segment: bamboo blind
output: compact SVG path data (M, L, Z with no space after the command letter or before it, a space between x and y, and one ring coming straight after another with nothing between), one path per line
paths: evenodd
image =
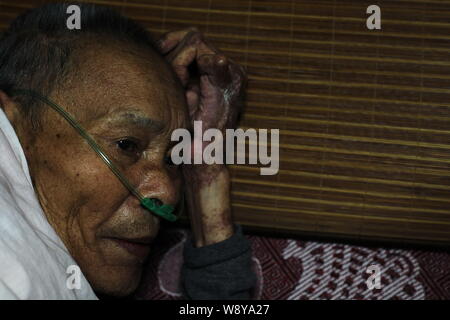
M241 124L243 128L280 128L280 172L274 176L259 176L259 167L246 165L232 166L233 187L232 191L234 214L237 221L246 226L311 235L359 239L447 245L450 241L450 1L426 1L416 0L376 1L260 0L129 0L125 1L91 1L98 3L106 3L135 19L157 34L196 25L223 51L248 69L249 83L245 115ZM0 26L2 30L21 11L46 1L0 1ZM375 3L381 8L382 30L367 30L366 25L366 7Z

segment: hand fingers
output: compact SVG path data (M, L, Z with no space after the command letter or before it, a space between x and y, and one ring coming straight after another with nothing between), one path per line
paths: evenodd
M217 95L217 89L222 89L226 101L235 100L239 95L244 86L246 76L243 68L235 63L206 41L198 30L193 28L183 30L169 33L162 40L162 51L167 52L166 57L171 64L182 84L186 88L186 97L191 114L197 112L199 102L201 97L209 96L211 97ZM197 78L196 75L188 74L196 61L197 69L200 76L206 75L208 81L202 81L201 91L198 87L198 85L194 91L191 78Z
M167 54L180 44L188 35L194 33L199 34L203 41L204 45L202 49L206 49L206 51L219 52L216 48L205 39L203 37L200 31L195 27L191 27L189 28L177 31L169 32L165 34L157 41L157 45L160 51L163 55ZM208 53L200 50L201 54Z
M189 79L189 75L188 68L199 56L199 54L212 54L216 53L204 44L202 35L200 33L192 31L185 35L182 41L178 43L177 47L168 54L166 58L171 64L173 68L182 82L185 87Z
M188 67L195 59L197 55L197 50L195 44L199 39L198 33L191 32L187 34L174 50L166 57L169 62L172 66L175 72L181 81L182 85L186 86L189 80L189 74Z
M224 55L220 54L213 55L209 54L200 56L197 61L200 74L203 75L207 75L213 85L223 89L228 86L231 81L231 76L229 70L229 61Z
M199 43L202 41L202 37L200 33L196 32L190 32L185 35L185 36L177 45L171 52L166 55L166 59L171 63L175 60L181 61L184 62L183 57L184 53L187 51L195 51L196 54Z
M176 31L169 32L165 34L157 41L157 45L161 53L164 55L166 54L177 46L186 36L188 34L191 32L199 32L197 28L193 27L185 29Z
M232 92L240 91L244 85L246 78L244 69L222 54L215 55L203 55L198 59L198 63L200 74L206 74L212 84L224 90Z
M179 56L183 54L184 51L188 50L192 50L192 48L195 48L197 53L196 58L206 54L216 54L220 52L212 45L208 43L204 38L202 34L195 29L190 29L186 31L180 31L176 36L177 38L171 39L167 41L174 43L176 42L176 46L171 46L170 53L167 54L166 57L169 61L172 61ZM180 36L184 37L181 39L179 39ZM166 49L170 47L167 45Z
M191 84L193 85L189 85L188 89L186 91L186 102L187 100L189 114L191 119L194 119L194 114L198 111L199 107L200 97L200 88L198 84Z
M202 101L202 105L208 107L201 110L203 120L209 123L215 123L216 128L234 128L236 124L237 119L243 108L244 89L246 82L246 78L244 70L239 64L225 62L223 67L218 68L214 66L213 61L220 61L222 57L212 56L212 62L208 63L205 68L205 74L201 75L200 82L200 88Z

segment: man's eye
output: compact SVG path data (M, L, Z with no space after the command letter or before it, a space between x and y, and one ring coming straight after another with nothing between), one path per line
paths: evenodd
M135 154L138 152L139 148L138 149L138 144L132 140L128 139L122 139L116 142L116 143L119 148L126 153Z

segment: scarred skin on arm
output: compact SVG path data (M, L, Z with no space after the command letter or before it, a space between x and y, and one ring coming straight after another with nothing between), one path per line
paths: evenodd
M191 127L194 121L202 121L204 131L210 128L219 129L224 135L226 129L236 128L238 117L242 109L246 76L243 68L228 58L206 41L200 32L195 27L186 30L171 32L162 37L158 43L160 50L172 66L185 89L186 99L188 106ZM188 209L196 247L200 247L213 244L228 239L234 232L231 214L230 195L230 179L228 168L222 164L207 165L203 164L184 164L182 169L185 182L185 192ZM202 152L206 144L202 144L202 149L193 152Z
M218 170L214 172L203 172L199 174L186 170L185 174L185 181L190 181L185 186L188 208L196 246L199 247L219 242L229 238L234 233L231 215L229 187L230 183L228 169L224 166L220 166L223 168L216 168L210 171Z

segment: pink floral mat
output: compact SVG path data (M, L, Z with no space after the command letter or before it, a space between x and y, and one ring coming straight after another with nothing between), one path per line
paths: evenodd
M253 248L253 266L258 277L258 285L253 293L254 299L288 299L292 300L313 299L395 299L450 299L450 253L440 252L393 249L373 248L332 243L324 243L255 236L248 236ZM179 272L183 261L182 250L186 237L186 231L182 229L173 229L162 232L156 241L140 287L135 295L135 299L181 299L179 286ZM375 275L368 271L369 266L378 266L379 274L379 284L373 288Z

